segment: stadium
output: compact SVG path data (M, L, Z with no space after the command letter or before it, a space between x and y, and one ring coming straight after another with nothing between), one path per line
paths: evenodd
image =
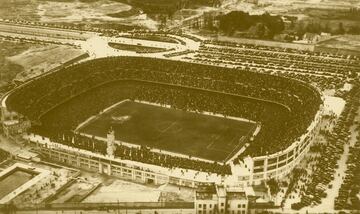
M17 88L7 95L2 104L6 107L6 116L18 117L31 122L29 141L36 143L45 157L64 163L84 166L94 170L135 180L158 183L169 181L179 185L194 186L201 182L229 183L239 185L250 185L272 177L280 177L288 173L298 163L309 148L318 130L322 109L322 99L318 90L309 84L293 79L254 72L244 69L236 69L168 60L139 57L106 57L80 63L39 77Z

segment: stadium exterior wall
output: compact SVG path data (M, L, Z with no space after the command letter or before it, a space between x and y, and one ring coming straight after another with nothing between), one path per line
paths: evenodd
M117 158L110 157L106 155L103 155L88 151L75 148L52 142L47 137L31 134L24 137L28 140L28 142L36 144L36 148L45 158L55 162L74 167L84 169L109 175L123 178L124 179L144 183L152 183L158 185L168 183L180 186L195 187L202 183L215 183L220 184L222 180L221 176L213 174L208 177L208 173L182 169L168 169L163 167Z
M160 184L169 183L181 186L196 187L199 183L210 183L223 184L226 178L219 176L214 176L208 179L201 178L194 176L188 176L177 173L168 172L170 170L159 166L146 167L150 165L137 162L124 160L115 160L109 157L86 151L83 153L78 149L55 143L44 137L40 136L31 135L27 138L31 143L36 143L39 150L43 155L51 160L79 168L86 168L90 170L120 177L127 179L145 183L152 182L156 184ZM242 175L236 175L237 185L241 184L243 186L260 183L270 178L280 178L291 172L291 171L302 159L309 149L315 138L316 134L319 131L322 112L322 106L307 131L299 140L291 144L288 148L273 154L255 157L247 157L243 159L242 165L250 172ZM4 121L4 115L10 115L14 112L9 112L6 107L6 99L9 94L2 99L2 121ZM31 82L30 81L19 87L21 87ZM182 172L184 169L180 169Z
M321 106L315 117L313 122L308 128L306 133L301 136L299 140L295 142L287 148L283 150L273 154L255 157L245 157L242 164L247 168L250 173L250 176L240 176L238 180L246 181L247 179L248 184L259 184L263 181L272 178L280 178L290 173L293 168L302 160L304 156L309 150L313 142L314 142L319 131L323 113L323 106Z
M248 174L223 176L213 174L209 176L207 173L200 172L192 170L178 169L170 169L128 160L124 160L103 155L84 150L78 149L53 142L42 136L31 134L25 137L30 143L35 143L38 151L42 153L44 157L53 161L79 168L87 169L93 171L123 178L124 179L145 183L151 183L159 185L168 183L180 186L195 187L202 183L211 183L220 184L228 186L247 186L260 183L271 178L281 178L288 174L303 158L309 149L320 129L320 124L323 110L321 108L316 115L314 121L308 128L308 132L301 136L300 140L295 142L287 148L282 151L269 155L254 157L246 157L241 164L246 167Z

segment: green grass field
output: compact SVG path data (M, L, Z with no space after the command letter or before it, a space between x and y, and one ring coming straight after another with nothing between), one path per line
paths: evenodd
M107 112L101 115L96 119L81 128L79 132L101 137L105 137L111 126L114 130L116 139L125 142L140 145L145 145L154 148L215 161L223 162L241 148L246 142L246 136L251 135L254 130L256 125L252 123L195 113L146 104L129 101L126 101ZM123 122L118 121L121 117L125 118Z

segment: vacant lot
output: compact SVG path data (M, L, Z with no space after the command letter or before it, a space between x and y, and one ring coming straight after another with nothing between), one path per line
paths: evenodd
M321 42L316 45L316 49L320 51L328 51L341 54L351 54L360 55L360 35L343 35Z
M25 51L14 56L8 57L8 61L21 66L24 70L16 75L16 80L23 80L39 75L56 67L61 65L61 64L74 58L84 53L83 51L69 46L49 45L37 45L29 48Z
M21 42L16 42L0 41L0 87L3 87L10 83L16 76L17 74L22 72L24 71L24 67L8 59L8 57L15 56L29 49L32 45L32 44Z
M15 0L0 0L0 19L21 19L29 21L38 21L50 23L92 25L102 28L114 24L121 26L134 26L155 29L157 28L157 22L149 18L138 9L117 0Z

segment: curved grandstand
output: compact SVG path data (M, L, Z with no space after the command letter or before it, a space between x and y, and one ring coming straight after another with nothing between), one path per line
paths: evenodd
M234 69L166 60L136 57L110 57L89 61L69 67L34 80L30 84L26 84L12 92L6 100L7 109L20 113L32 121L32 132L48 137L56 142L106 154L106 144L97 140L74 133L76 128L90 117L123 100L128 100L146 102L170 106L174 109L185 112L207 112L223 115L227 117L241 118L261 124L261 129L254 139L249 138L242 147L246 148L237 159L249 156L253 157L273 154L289 147L305 133L312 122L322 103L320 95L316 89L300 81L281 77L251 72L246 70ZM117 145L114 155L120 158L169 167L179 167L223 174L231 174L230 167L225 164L220 164L222 155L212 163L204 161L188 160L183 157L177 157L151 152L150 147L158 147L164 150L168 148L155 144L141 147L129 147L125 145ZM194 156L205 151L201 149L197 152L187 151L184 155Z

